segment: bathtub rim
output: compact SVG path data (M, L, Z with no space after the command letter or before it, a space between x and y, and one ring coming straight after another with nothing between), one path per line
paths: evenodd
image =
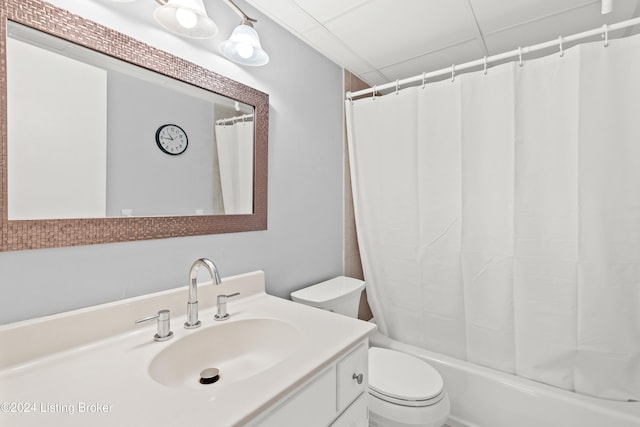
M550 399L568 406L574 405L576 410L598 413L603 416L610 416L614 420L621 420L632 426L640 426L640 402L631 401L627 402L610 400L586 395L563 389L515 375L503 372L449 356L437 353L391 339L376 329L369 337L370 346L386 348L404 352L418 357L433 366L443 376L445 387L452 401L450 418L447 423L452 427L480 427L472 420L468 420L456 413L456 400L460 398L459 393L448 384L447 376L443 368L458 370L477 376L485 380L499 383L503 386L510 387L521 393L531 395L539 399Z

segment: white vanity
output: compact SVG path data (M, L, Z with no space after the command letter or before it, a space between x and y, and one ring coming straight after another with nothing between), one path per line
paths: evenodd
M251 426L270 427L319 427L323 426L342 427L368 427L367 384L366 380L367 370L367 352L368 344L366 340L350 349L349 353L332 363L283 400L266 411L250 423ZM361 380L358 375L363 375Z
M376 327L371 324L267 295L264 290L264 273L256 272L225 278L219 287L208 283L199 285L200 328L185 330L187 287L0 327L0 425L22 426L63 425L68 426L161 425L262 426L367 426L367 360L368 334ZM156 322L135 326L134 321L164 309L170 310L172 338L162 342L154 341ZM229 320L214 322L216 296L241 292L227 303ZM200 372L208 368L219 368L219 380L211 384L200 384Z

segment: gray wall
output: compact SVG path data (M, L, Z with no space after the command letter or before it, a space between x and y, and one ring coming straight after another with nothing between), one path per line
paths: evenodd
M270 94L268 230L264 231L41 250L0 253L0 324L74 309L186 285L189 266L198 257L209 257L217 263L223 277L259 269L266 271L267 292L286 298L292 290L342 273L342 70L240 0L237 4L260 21L255 25L272 60L267 66L259 68L240 67L220 57L215 47L229 35L239 20L222 2L205 1L210 16L214 16L221 32L215 39L195 42L174 36L153 25L131 19L125 14L113 12L128 7L142 7L143 2L121 4L107 0L51 0L55 4L208 68Z

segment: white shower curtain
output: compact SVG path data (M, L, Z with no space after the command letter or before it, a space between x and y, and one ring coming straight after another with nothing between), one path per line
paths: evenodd
M254 122L239 122L229 125L224 124L215 126L215 130L222 194L225 214L251 214L253 210L253 203L254 127Z
M369 299L380 328L391 337L421 347L581 393L619 400L640 399L640 77L640 36L612 41L606 49L602 43L585 44L544 58L498 66L483 72L462 75L450 80L407 89L381 97L346 102L348 134L357 229Z

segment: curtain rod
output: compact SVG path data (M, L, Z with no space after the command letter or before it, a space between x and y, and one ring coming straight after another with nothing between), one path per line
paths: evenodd
M253 118L255 116L252 114L246 114L244 115L222 119L217 120L215 124L225 124L230 122L234 123L245 119Z
M522 56L537 51L550 48L555 46L559 46L562 52L562 44L566 42L572 42L600 34L604 37L606 47L608 44L608 33L612 31L618 30L640 24L640 17L609 25L604 25L599 28L564 37L560 37L554 40L526 47L521 47L517 49L461 64L426 73L412 77L397 80L393 82L382 85L377 85L372 88L365 89L354 92L348 91L346 94L346 99L352 99L355 97L369 94L388 89L397 89L401 86L419 82L424 84L427 79L440 76L449 75L454 76L456 72L476 67L482 66L486 68L490 62L498 61L510 58L517 57L522 63Z

